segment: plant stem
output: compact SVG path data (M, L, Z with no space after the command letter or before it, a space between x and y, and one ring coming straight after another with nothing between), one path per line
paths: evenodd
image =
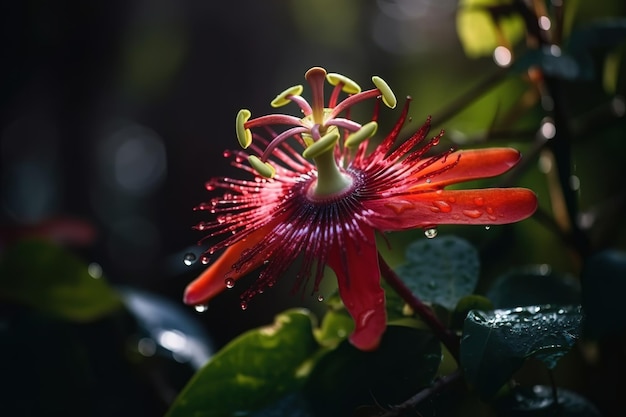
M435 335L448 350L457 362L459 358L459 338L448 329L444 325L436 316L430 307L425 304L407 288L403 282L387 263L379 252L378 256L381 274L384 279L392 288L420 317L428 326Z
M381 417L398 417L410 411L414 411L415 408L419 403L433 395L437 394L456 382L460 380L462 375L460 370L457 369L456 371L435 381L431 387L422 390L401 404L395 406L389 411L383 414Z

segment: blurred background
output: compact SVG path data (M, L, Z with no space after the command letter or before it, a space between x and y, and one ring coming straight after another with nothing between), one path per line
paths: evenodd
M216 175L238 175L222 156L223 150L235 147L234 121L237 111L244 106L257 115L271 112L269 101L286 87L303 82L303 73L313 65L347 75L365 87L374 73L386 79L399 97L410 94L414 99L410 113L419 123L430 114L439 115L461 96L500 70L493 56L464 48L457 31L457 0L286 0L225 2L192 0L58 1L24 0L4 3L0 13L0 26L3 35L0 71L0 244L4 248L17 237L46 234L67 243L85 262L98 269L115 286L144 290L180 305L184 288L202 269L199 261L189 266L183 262L185 254L202 252L195 244L203 235L190 228L207 214L191 211L195 205L210 198L203 182ZM253 308L241 312L236 290L216 298L202 315L183 307L198 317L216 349L246 329L270 322L273 315L287 306L316 303L296 297L280 297L291 289L288 282L273 293L255 299ZM609 200L616 189L623 189L623 129L612 133L609 152L599 152L600 145L591 134L576 150L577 177L582 207ZM520 101L527 86L521 77L499 84L496 89L445 122L448 144L475 146L487 145L484 133L496 123L509 128L508 120L497 119L511 103ZM503 259L502 263L548 263L564 272L576 270L564 247L535 220L529 220L523 234L538 245L527 245L523 254ZM608 93L599 79L586 83L572 94L573 115L595 111L625 89L623 80ZM622 0L566 1L577 9L569 18L570 26L583 25L593 19L625 15L626 5ZM536 128L544 113L539 102L514 121L516 133ZM532 168L515 182L534 189L546 199L545 182L535 159ZM535 133L494 139L494 143L528 149ZM613 234L609 241L597 241L624 247L624 233ZM390 123L398 114L387 111L382 118ZM512 48L524 49L523 39L518 38ZM470 237L486 231L468 231Z

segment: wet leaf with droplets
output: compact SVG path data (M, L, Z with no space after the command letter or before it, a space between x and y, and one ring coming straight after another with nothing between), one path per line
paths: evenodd
M425 301L438 304L452 311L460 299L464 296L473 292L479 276L479 259L477 250L466 240L453 236L441 236L435 239L425 240L421 239L410 244L406 252L407 263L400 266L395 270L410 290L420 298Z
M484 398L491 398L499 389L521 366L526 359L533 357L544 362L550 368L554 368L560 358L568 352L580 335L582 314L580 306L551 306L531 306L485 312L476 310L471 310L465 321L461 343L460 361L467 379Z
M319 347L312 334L312 315L304 310L289 310L277 316L273 324L246 332L231 342L213 357L190 381L175 401L168 413L167 417L188 416L209 416L246 415L267 405L300 387L306 374L297 372Z

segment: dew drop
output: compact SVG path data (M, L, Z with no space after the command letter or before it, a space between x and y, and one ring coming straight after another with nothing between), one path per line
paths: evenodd
M476 219L482 216L483 212L482 212L478 210L463 210L462 213L466 216L471 218Z
M438 136L433 138L432 137L431 142L432 146L437 146L439 144L440 140L440 139Z
M425 229L424 232L425 237L429 239L435 238L437 235L437 229L434 227L430 227L432 228Z
M452 208L447 202L443 201L433 201L433 205L438 208L441 212L446 213L447 213L451 212Z
M248 307L248 305L246 301L241 301L240 305L241 309L245 311Z
M490 226L485 226L485 230L489 230L490 228Z
M224 158L228 158L231 157L232 153L230 150L224 150L223 152L223 156Z
M199 304L194 306L195 311L199 313L203 313L207 311L209 309L209 305L207 304Z
M228 278L224 280L225 284L228 289L232 289L235 285L235 280L232 278Z
M210 180L212 181L207 181L205 184L205 189L208 191L212 191L216 189L216 187L214 181Z
M484 205L484 198L482 197L476 197L475 199L474 197L474 202L477 206L481 206Z
M432 181L432 179L428 178L426 179L426 183L430 184Z
M200 257L200 261L203 265L207 265L210 261L210 258L207 256L204 255Z
M324 300L324 296L320 294L321 295L318 295L317 299L319 302L323 302Z
M195 254L191 253L188 253L184 255L183 261L186 266L190 266L196 261L196 257Z

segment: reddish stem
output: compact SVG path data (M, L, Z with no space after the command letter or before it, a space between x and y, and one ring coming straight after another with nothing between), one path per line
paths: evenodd
M429 327L435 335L448 350L458 363L459 357L459 338L448 329L444 325L436 316L433 311L408 289L399 277L386 262L379 252L378 256L381 274L384 279L392 288L420 317Z

